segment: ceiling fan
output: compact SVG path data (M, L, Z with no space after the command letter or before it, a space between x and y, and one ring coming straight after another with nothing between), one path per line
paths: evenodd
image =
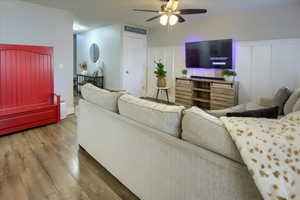
M160 0L167 3L162 5L160 11L155 10L135 9L133 10L135 11L146 12L157 13L159 14L145 21L148 22L149 22L158 18L160 18L160 23L165 26L169 24L171 26L172 26L178 23L182 23L186 21L181 15L200 14L208 13L206 9L184 9L178 10L178 6L179 2L178 0Z

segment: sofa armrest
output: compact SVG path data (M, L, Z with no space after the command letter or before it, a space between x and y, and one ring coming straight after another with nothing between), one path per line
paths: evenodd
M258 103L254 102L250 102L246 104L242 104L229 108L221 110L207 110L206 112L218 118L225 116L226 116L227 113L234 112L243 112L249 110L253 110L260 109L268 107L272 107L272 99L268 98L261 98Z
M261 106L268 107L272 107L272 99L270 98L260 98L259 106L260 105Z
M225 116L226 116L227 113L236 112L242 112L246 110L246 106L245 104L242 104L229 108L221 110L209 110L205 112L210 113L208 114L212 115L218 118Z
M52 93L52 97L53 103L54 104L60 105L61 101L61 96L54 93Z
M272 107L272 99L264 98L262 98L258 101L260 102L250 102L246 104L246 109L247 111L250 110L264 109L265 108Z

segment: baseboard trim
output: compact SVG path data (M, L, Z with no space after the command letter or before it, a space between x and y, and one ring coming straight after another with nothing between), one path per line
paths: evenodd
M67 110L67 115L74 114L75 111L74 106L73 104L71 108L70 106Z

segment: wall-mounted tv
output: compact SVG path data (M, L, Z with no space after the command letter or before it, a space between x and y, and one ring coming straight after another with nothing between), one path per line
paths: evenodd
M186 49L186 67L189 68L212 68L227 69L231 69L233 66L233 42L232 38L227 40L218 40L210 41L196 42L186 43L185 47Z

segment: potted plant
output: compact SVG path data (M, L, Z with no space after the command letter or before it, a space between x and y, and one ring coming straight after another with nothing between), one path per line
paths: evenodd
M188 74L187 76L188 70L186 69L184 69L181 71L184 77L188 78Z
M156 74L157 80L157 87L166 87L167 83L166 85L166 77L167 71L166 73L164 64L161 63L161 61L157 62L156 61L154 62L157 66L156 65L156 69L154 72L155 76Z
M225 81L231 81L232 82L237 75L238 74L234 71L230 70L224 70L222 73L224 77Z

